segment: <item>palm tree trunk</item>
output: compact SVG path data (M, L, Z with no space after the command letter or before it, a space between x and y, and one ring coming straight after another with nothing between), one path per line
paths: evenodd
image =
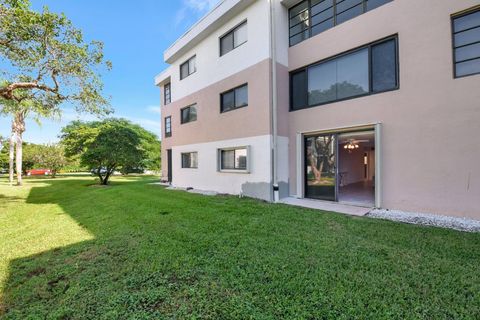
M21 186L23 182L22 177L23 172L22 168L23 156L23 133L25 130L25 121L26 111L21 111L16 113L13 122L12 127L12 131L15 132L16 138L16 161L17 181L17 185Z
M22 134L17 134L16 153L16 161L17 181L17 186L21 186L23 182L22 179L23 169L22 171L23 151L23 144L22 146L23 141Z
M14 158L15 138L15 133L12 131L11 133L9 145L9 182L11 186L13 184L14 176ZM12 129L13 131L13 127L12 125Z

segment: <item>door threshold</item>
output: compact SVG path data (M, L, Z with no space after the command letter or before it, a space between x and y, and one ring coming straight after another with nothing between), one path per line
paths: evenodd
M323 200L319 200L306 198L302 198L286 197L288 198L281 199L280 203L301 207L313 209L340 213L355 216L363 216L370 212L373 209L370 207L363 207L351 205L335 202Z
M333 202L335 203L344 204L344 205L360 207L365 208L374 209L376 204L372 203L369 204L365 203L351 202L343 201Z

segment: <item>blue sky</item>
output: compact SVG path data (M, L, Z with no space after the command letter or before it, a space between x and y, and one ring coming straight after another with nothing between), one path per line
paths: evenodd
M83 30L86 40L96 40L103 41L105 45L105 57L113 62L113 70L103 75L106 95L111 97L111 103L116 112L113 116L127 118L160 135L159 89L153 85L153 77L167 67L163 62L163 51L195 22L216 4L219 0L118 0L114 1L96 0L31 0L32 6L36 11L47 5L52 12L65 13L68 18L72 20L75 26ZM62 120L42 120L41 125L32 120L28 121L24 141L38 143L55 142L62 126L75 119L92 120L93 116L85 115L78 116L74 111L72 106L65 105ZM3 116L0 120L0 135L7 137L10 131L10 119Z

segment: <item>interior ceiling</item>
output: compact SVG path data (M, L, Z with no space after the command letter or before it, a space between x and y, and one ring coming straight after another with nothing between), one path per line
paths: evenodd
M367 132L348 133L338 135L339 143L340 144L345 144L349 142L351 140L370 140L367 142L359 142L360 145L369 145L373 146L374 144L374 140L375 136L373 131L369 131Z

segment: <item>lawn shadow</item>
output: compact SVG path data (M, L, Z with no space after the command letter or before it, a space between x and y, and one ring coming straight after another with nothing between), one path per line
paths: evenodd
M26 202L33 205L57 205L93 238L11 261L0 310L7 319L40 318L65 319L127 319L202 318L219 319L263 318L267 319L316 318L458 318L477 315L480 309L475 292L479 289L480 277L475 273L480 255L480 236L452 231L419 227L365 218L361 219L280 205L273 205L250 199L239 199L231 196L211 197L166 190L162 187L150 184L154 179L131 177L113 181L109 188L93 188L91 179L31 180L33 186Z
M24 198L16 196L11 196L0 194L0 208L4 208L7 206L7 202L23 202L24 200ZM0 213L1 215L1 211Z

